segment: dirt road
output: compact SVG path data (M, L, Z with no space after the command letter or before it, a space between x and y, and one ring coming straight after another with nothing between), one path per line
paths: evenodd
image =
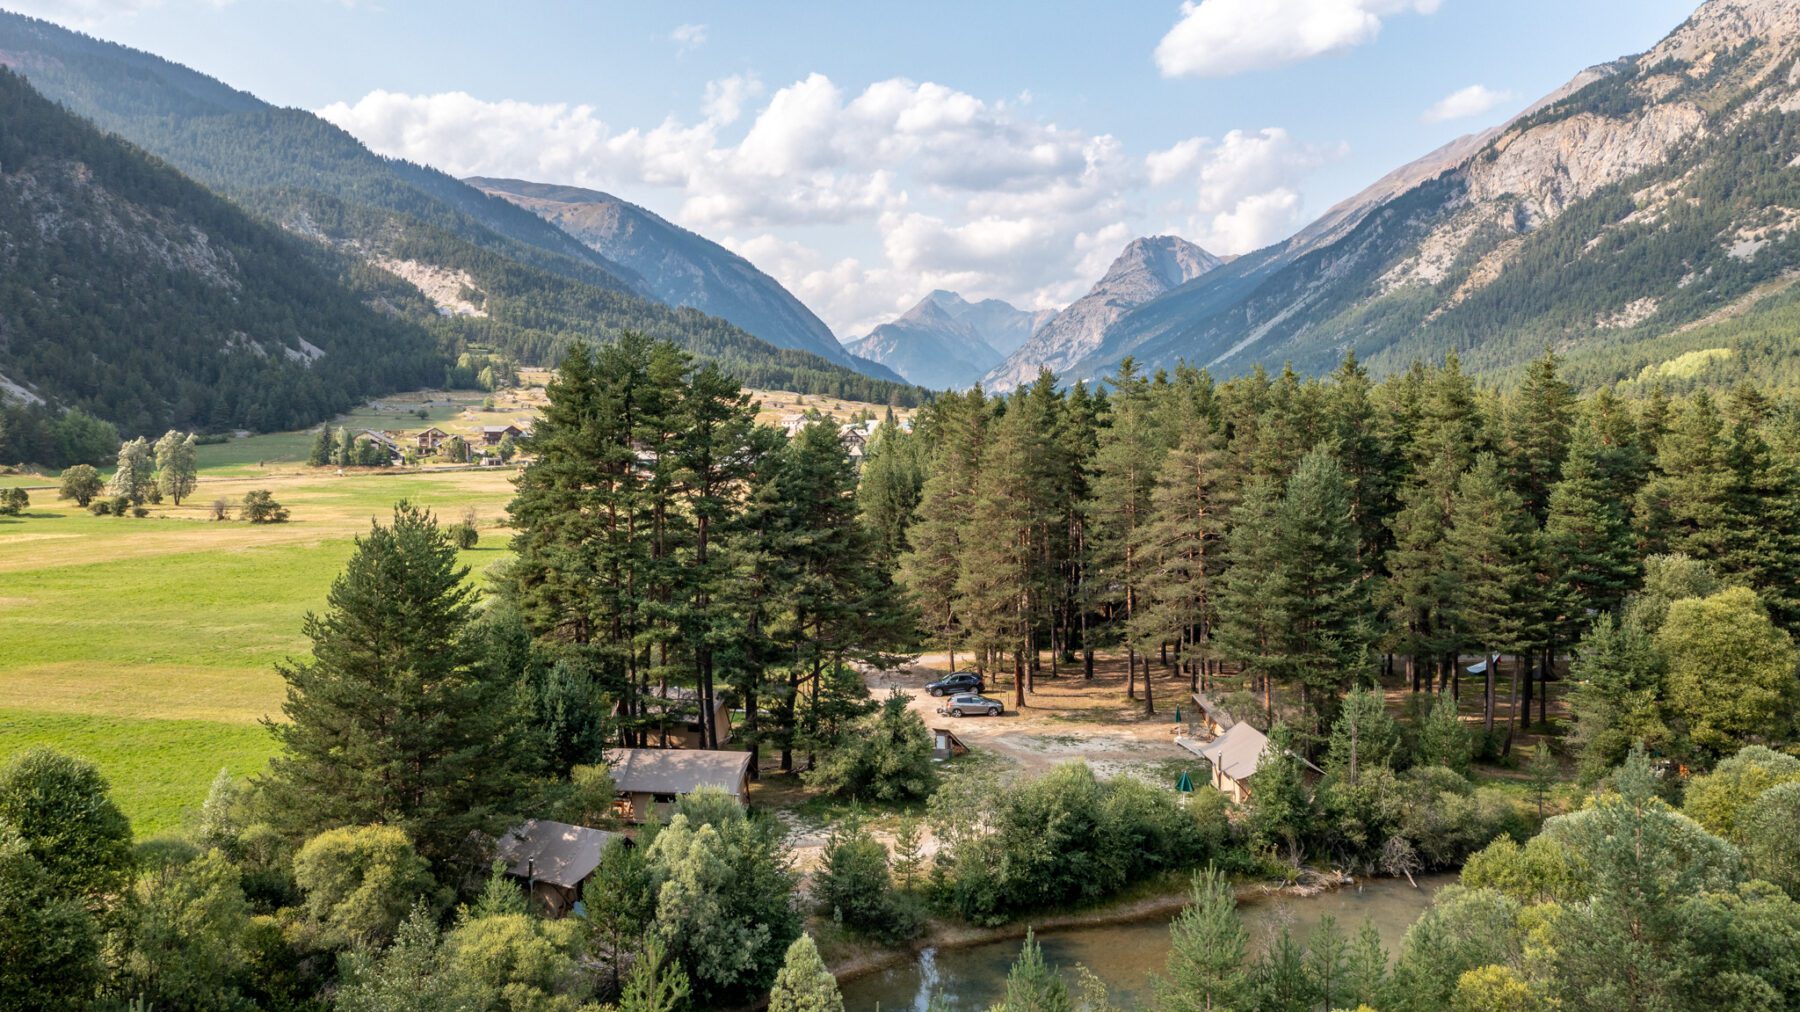
M1186 700L1184 681L1159 676L1155 687L1159 700L1159 714L1145 717L1142 700L1127 700L1123 661L1098 662L1094 680L1083 679L1079 668L1066 669L1057 679L1050 678L1046 667L1023 709L1014 709L1010 676L1004 677L984 694L1007 705L1004 716L951 718L935 712L942 700L927 695L924 684L949 672L947 657L928 654L907 669L868 673L867 682L878 699L896 687L912 696L909 705L931 727L947 727L968 745L992 751L1036 773L1067 760L1084 758L1099 776L1106 777L1193 758L1174 743L1174 706Z

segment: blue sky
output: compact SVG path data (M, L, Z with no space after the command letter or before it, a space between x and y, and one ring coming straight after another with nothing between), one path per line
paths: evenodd
M337 0L0 0L3 4L180 61L279 104L317 109L376 148L464 174L512 175L605 188L740 250L794 290L847 339L940 286L1042 308L1078 296L1133 235L1173 230L1220 253L1237 253L1280 238L1384 173L1462 134L1499 121L1588 65L1646 49L1690 14L1696 0L1217 0L1088 4L1001 2L904 4L520 2L510 4Z

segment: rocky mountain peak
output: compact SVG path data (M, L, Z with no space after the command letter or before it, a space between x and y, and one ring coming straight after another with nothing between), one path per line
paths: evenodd
M1102 345L1107 329L1129 310L1157 298L1219 267L1223 261L1199 246L1175 235L1136 238L1124 248L1098 283L1089 292L1041 327L1021 346L983 379L984 386L1000 393L1033 381L1042 367L1062 374Z
M1113 262L1097 287L1124 282L1135 283L1141 275L1166 289L1172 289L1220 265L1221 260L1195 244L1172 234L1134 239Z

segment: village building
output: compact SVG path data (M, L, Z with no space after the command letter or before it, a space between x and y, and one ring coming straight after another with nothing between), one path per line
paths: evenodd
M1212 770L1211 785L1236 803L1245 803L1251 796L1249 781L1258 771L1270 747L1268 737L1249 723L1238 722L1217 738L1201 744L1185 746L1210 762ZM1322 771L1302 757L1296 756L1305 768L1305 777L1308 783L1314 782Z
M355 438L360 439L366 439L376 443L396 454L400 454L400 449L396 440L392 435L384 431L371 429L362 429Z
M484 446L496 446L508 438L518 439L526 433L517 425L511 423L502 425L482 425L480 431Z
M384 431L371 429L362 429L355 437L356 441L368 441L382 447L387 453L393 462L398 463L403 460L404 454L402 450L394 436Z
M869 440L869 434L862 426L846 424L840 427L840 439L845 446L849 457L854 461L860 463L867 451Z
M707 747L701 720L702 701L696 689L681 687L670 687L646 702L644 719L651 725L644 728L646 747L699 749ZM717 743L722 746L731 741L730 709L721 698L714 697L712 720L716 729ZM614 717L626 717L624 701L614 705Z
M617 793L614 812L627 821L638 823L663 820L669 817L673 804L679 797L707 787L720 790L747 805L751 757L750 753L691 749L618 748L607 752L607 762Z
M552 917L560 918L575 910L583 885L599 865L603 851L614 840L629 840L621 834L550 820L532 819L510 831L498 841L497 854L506 863L508 874L524 883L530 900Z
M428 454L437 452L440 445L450 437L449 433L435 426L426 429L416 434L415 439L416 448L419 452Z

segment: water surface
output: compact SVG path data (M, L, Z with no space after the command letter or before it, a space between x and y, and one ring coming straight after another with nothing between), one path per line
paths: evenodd
M1003 996L1005 975L1017 956L1021 942L1015 939L941 951L925 949L914 961L849 981L842 988L847 1010L924 1011L935 994L948 1009L982 1010ZM1239 913L1249 929L1252 952L1260 951L1284 924L1302 941L1324 915L1334 916L1345 935L1353 935L1366 919L1374 924L1391 956L1407 928L1424 911L1437 887L1455 880L1453 875L1419 877L1417 890L1403 880L1378 880L1309 898L1259 898L1239 904ZM1107 984L1112 1002L1123 1008L1145 1007L1150 997L1148 974L1162 970L1169 948L1168 925L1172 915L1129 924L1072 929L1038 935L1047 962L1060 966L1073 986L1073 965L1083 964Z

